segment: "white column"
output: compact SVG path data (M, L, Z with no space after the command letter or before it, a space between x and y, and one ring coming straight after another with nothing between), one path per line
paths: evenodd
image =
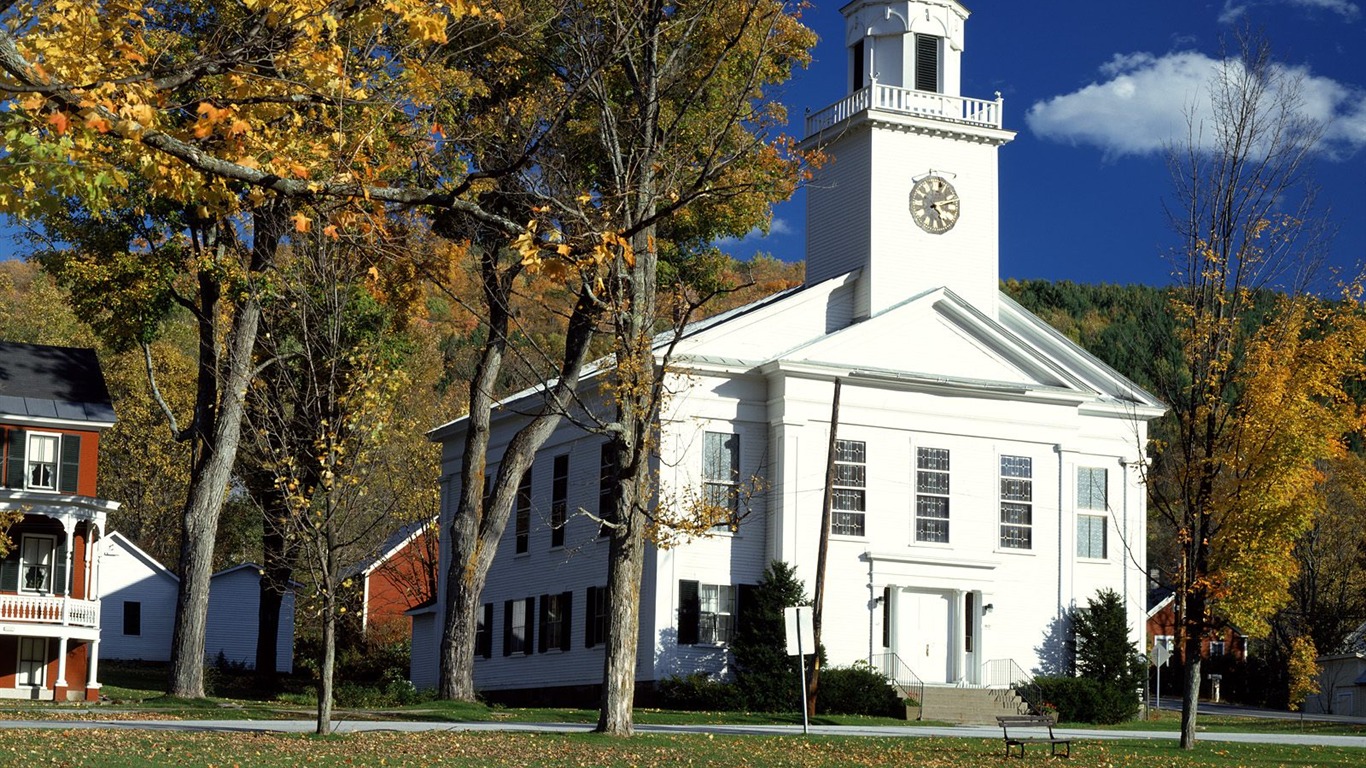
M966 664L965 655L966 630L964 605L965 595L964 590L952 590L952 607L950 611L951 632L953 647L951 652L952 668L952 679L959 683L966 682L965 673Z
M69 624L70 605L72 586L74 581L73 556L75 520L69 517L64 517L62 521L65 534L65 568L63 588L62 613L62 621L63 625Z
M98 665L99 639L89 642L88 657L88 681L86 684L86 690L97 689L101 687L98 681Z
M58 669L57 679L54 686L64 688L67 686L66 675L66 660L68 643L68 639L65 635L59 638Z

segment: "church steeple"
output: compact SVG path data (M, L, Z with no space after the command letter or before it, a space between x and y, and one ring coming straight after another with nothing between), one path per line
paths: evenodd
M996 148L1012 139L1013 133L1002 129L1002 102L961 97L961 65L967 9L954 0L855 0L840 9L845 18L849 94L836 103L807 117L805 148L821 148L829 158L807 188L807 280L813 282L860 269L856 315L867 317L926 290L945 286L993 316L998 296L997 199Z

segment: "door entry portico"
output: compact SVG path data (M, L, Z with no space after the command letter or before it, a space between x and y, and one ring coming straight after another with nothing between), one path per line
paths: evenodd
M892 587L890 593L891 648L926 684L978 684L981 653L981 593L961 590L936 590Z

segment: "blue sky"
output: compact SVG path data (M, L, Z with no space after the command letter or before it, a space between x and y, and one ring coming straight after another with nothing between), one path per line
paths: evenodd
M968 3L962 95L989 100L999 90L1004 98L1005 127L1018 132L1014 141L1001 148L1001 277L1163 285L1170 282L1169 251L1174 242L1162 207L1171 187L1162 148L1174 130L1184 133L1191 85L1205 83L1226 40L1232 50L1238 30L1246 26L1268 36L1277 61L1303 75L1306 111L1326 124L1326 136L1311 169L1337 234L1330 261L1342 270L1354 270L1366 261L1366 9L1351 0L1152 0L1148 2L976 0ZM804 17L821 37L809 69L798 74L779 97L789 108L795 133L805 109L818 110L843 97L846 82L840 2L818 2ZM722 244L737 258L764 251L787 261L804 259L804 198L801 194L777 209L771 235Z

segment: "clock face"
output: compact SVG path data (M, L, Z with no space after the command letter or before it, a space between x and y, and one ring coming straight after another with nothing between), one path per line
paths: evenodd
M954 187L942 177L930 175L917 182L910 193L910 212L915 223L928 233L941 234L953 228L959 218L960 210L960 200Z

